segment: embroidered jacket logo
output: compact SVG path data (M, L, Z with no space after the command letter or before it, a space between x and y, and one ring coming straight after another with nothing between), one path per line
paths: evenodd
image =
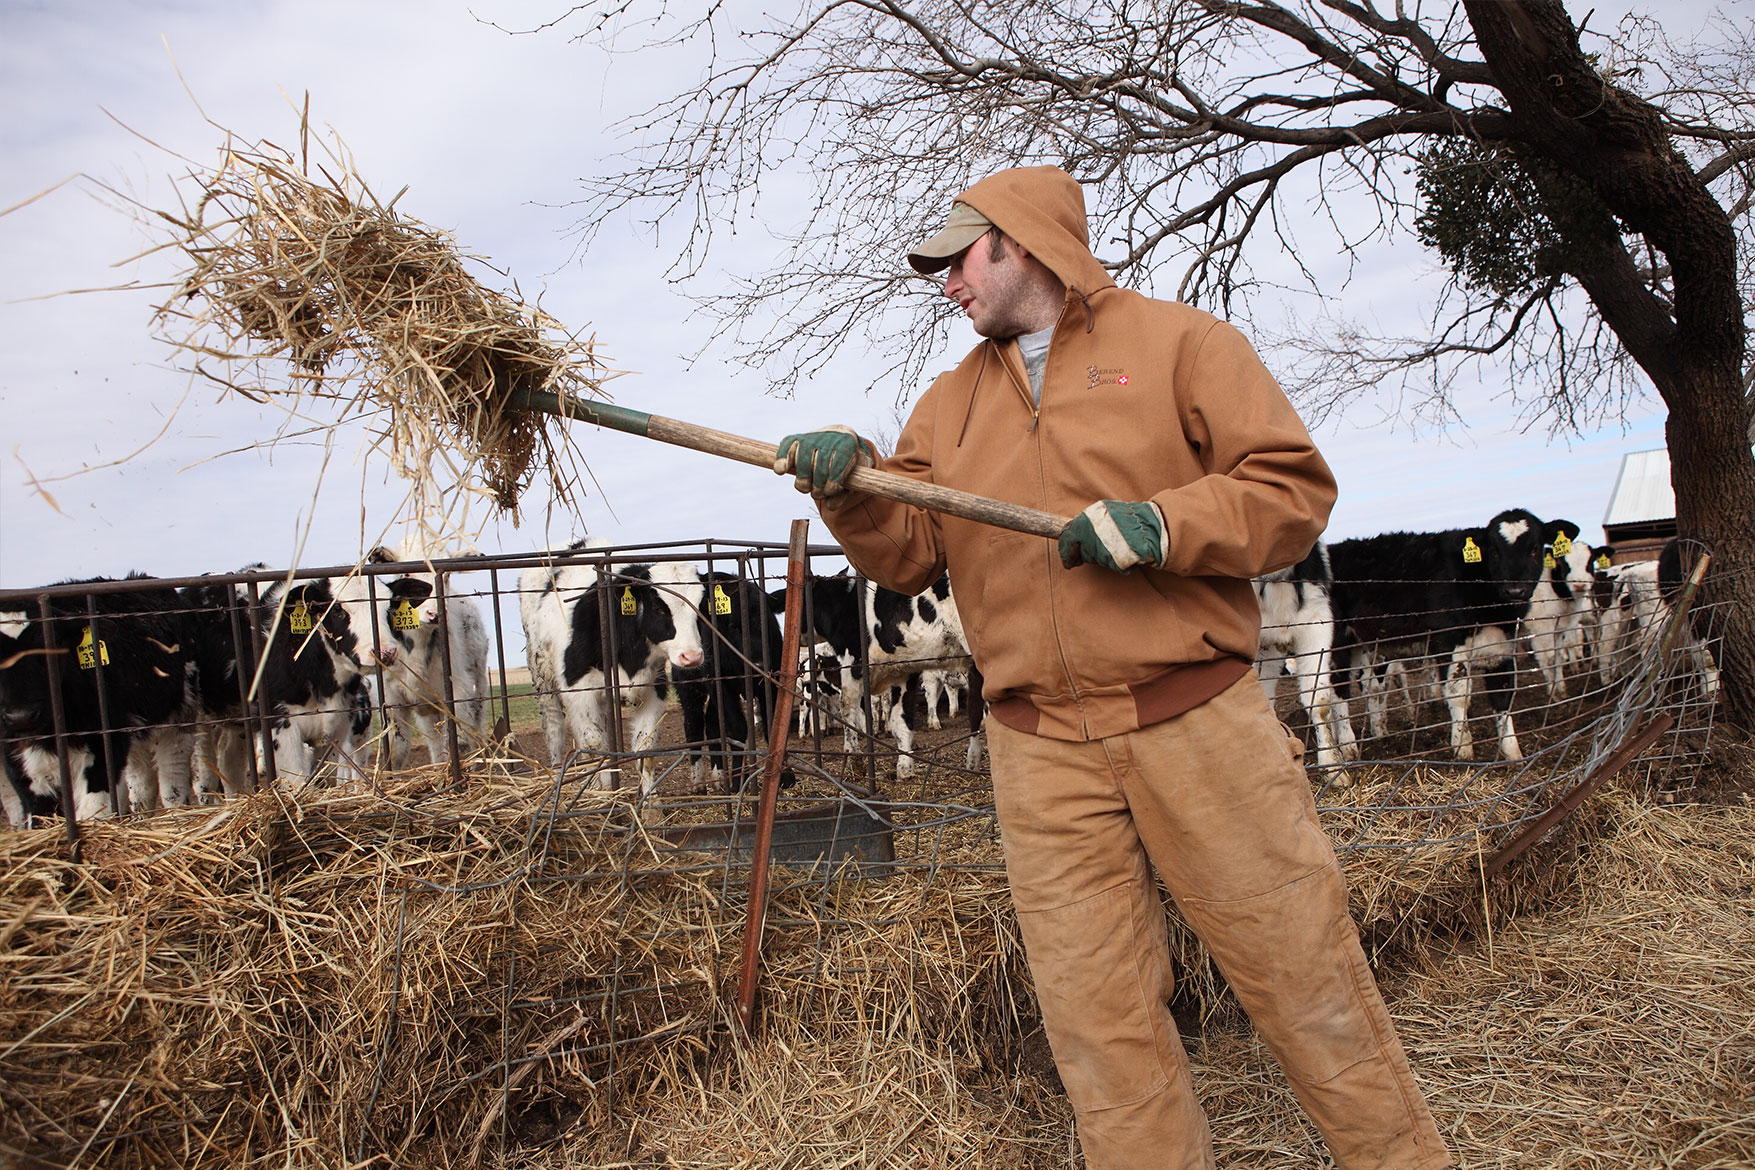
M1093 365L1088 365L1087 370L1089 380L1088 388L1093 390L1104 384L1127 385L1129 380L1128 376L1120 367L1100 368Z

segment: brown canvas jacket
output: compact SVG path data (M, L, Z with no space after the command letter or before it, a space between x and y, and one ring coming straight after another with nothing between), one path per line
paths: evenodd
M859 493L823 517L857 569L889 588L917 594L947 569L993 714L1018 730L1061 739L1097 739L1144 727L1196 706L1242 677L1257 653L1259 617L1249 579L1301 560L1323 529L1336 495L1334 478L1284 394L1240 332L1205 312L1117 288L1088 249L1082 191L1063 171L1046 167L1002 172L960 195L1060 275L1069 292L1048 353L1040 410L1035 407L1016 342L983 341L955 369L940 376L917 405L883 470L1071 517L1096 499L1155 500L1166 518L1167 564L1118 574L1093 565L1064 570L1054 543Z

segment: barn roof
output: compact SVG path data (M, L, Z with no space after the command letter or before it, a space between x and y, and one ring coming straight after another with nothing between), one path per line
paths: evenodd
M1604 527L1673 519L1675 515L1674 495L1671 485L1669 454L1665 448L1625 454L1603 521Z

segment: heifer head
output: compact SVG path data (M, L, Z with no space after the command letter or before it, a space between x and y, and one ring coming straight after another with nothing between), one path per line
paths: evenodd
M34 721L40 709L47 709L47 674L43 654L44 642L34 615L27 609L0 611L0 731L14 732Z
M1592 547L1589 566L1590 592L1593 603L1600 609L1608 607L1612 600L1618 572L1614 564L1615 549L1609 543Z
M635 614L642 635L649 644L663 651L669 663L674 667L697 668L704 662L704 647L700 625L700 610L704 593L701 574L694 565L686 563L660 563L649 566L650 588L655 596L644 604L637 604Z
M1544 573L1545 537L1542 521L1524 509L1509 509L1499 513L1482 528L1465 530L1462 556L1468 575L1492 583L1506 602L1526 603Z
M309 656L325 654L333 664L337 681L343 683L360 672L358 657L358 638L346 611L335 599L327 582L318 580L296 584L287 590L276 633L277 637L287 638L290 649L301 662L316 661Z
M436 591L436 575L431 573L416 573L391 579L387 586L389 597L382 605L380 638L387 629L390 643L398 643L405 648L412 647L415 639L414 631L432 627L438 620L439 601ZM427 558L418 542L404 541L398 550L393 551L383 546L374 547L366 556L367 563L382 565L408 561L423 561ZM395 659L397 652L395 644L387 644L379 649L379 656L387 665Z
M1551 520L1543 526L1544 543L1543 552L1545 572L1557 596L1563 598L1572 598L1575 589L1586 589L1590 583L1592 554L1591 546L1579 540L1580 530L1578 525L1566 520Z
M812 577L808 583L808 603L807 616L816 635L831 645L838 654L855 653L861 641L861 618L855 579L843 571L832 576Z
M438 619L438 601L432 580L426 575L412 575L391 580L387 587L388 597L382 604L383 628L388 634L379 649L378 656L385 665L394 664L400 648L412 649L423 631L432 631Z

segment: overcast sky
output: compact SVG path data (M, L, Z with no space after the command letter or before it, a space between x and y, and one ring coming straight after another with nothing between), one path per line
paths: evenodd
M866 393L865 363L853 353L793 401L774 400L752 374L711 360L688 366L706 325L691 320L686 291L664 284L665 242L613 224L581 262L569 238L580 176L613 167L611 122L690 81L684 56L615 58L555 33L513 37L485 22L526 28L564 4L418 2L0 2L0 209L15 205L76 174L103 181L154 207L174 207L172 150L210 165L227 128L246 138L294 139L297 103L308 90L314 124L335 129L380 197L408 186L398 209L456 235L466 250L490 257L567 326L596 334L614 366L636 372L612 386L620 403L764 439L833 421L894 432L890 395ZM231 569L248 562L350 563L393 516L402 491L348 442L332 453L320 497L312 500L322 453L312 446L224 455L273 433L278 417L191 383L148 330L159 289L52 296L65 290L165 281L176 271L170 256L125 262L159 241L89 180L78 179L0 218L0 587L138 570L165 577ZM1567 441L1517 429L1510 406L1485 392L1465 410L1469 428L1411 438L1368 404L1315 432L1343 487L1328 538L1479 523L1504 506L1574 519L1595 540L1623 453L1663 445L1657 403L1613 431ZM599 486L574 517L489 525L483 550L525 551L587 532L619 542L708 538L785 541L789 519L812 512L786 482L753 468L589 428L579 438ZM1400 313L1431 259L1409 244L1403 272L1376 272L1347 307L1364 320ZM761 239L731 240L712 256L718 272L758 272L771 257ZM948 366L976 339L965 325L945 357ZM42 480L59 509L29 487L29 474Z

